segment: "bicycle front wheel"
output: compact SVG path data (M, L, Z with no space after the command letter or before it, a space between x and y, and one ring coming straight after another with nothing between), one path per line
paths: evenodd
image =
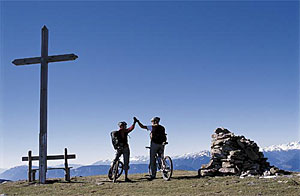
M113 180L113 166L111 166L108 172L108 178L111 180Z
M173 170L173 164L171 158L169 156L165 156L167 157L164 157L163 161L162 172L163 179L168 180L170 180L171 176L172 178Z

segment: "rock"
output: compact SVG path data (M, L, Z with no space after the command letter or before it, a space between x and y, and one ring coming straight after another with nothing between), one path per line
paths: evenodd
M252 169L250 170L248 170L251 175L258 175L259 174L258 170Z
M245 162L241 160L233 160L233 161L235 165L242 164Z
M241 173L240 178L243 178L251 175L249 171L245 171Z
M218 135L216 139L221 140L228 138L229 138L233 135L231 134L222 134Z
M221 148L222 152L229 152L234 150L235 149L231 146L227 145L223 145Z
M223 139L220 139L216 140L212 142L212 146L221 146L219 145L224 143L224 140Z
M274 175L279 172L279 169L277 167L273 167L270 169L270 173L273 175Z
M214 148L211 150L211 154L221 154L222 152L220 148L216 148L218 149Z
M256 163L252 164L248 167L252 170L260 170L260 165Z
M225 155L221 153L212 153L212 156L216 157L214 158L222 159L227 158L226 155Z
M234 164L230 162L222 162L222 168L229 168L234 167Z
M241 154L241 150L233 150L235 151L231 151L229 154L229 155L234 156L242 155Z
M212 136L211 149L211 159L209 163L205 165L203 165L199 171L199 175L204 176L232 175L240 175L241 173L241 178L247 176L259 175L266 174L275 175L286 172L275 167L271 167L269 163L262 152L260 152L257 144L253 141L248 139L243 136L236 136L231 132L224 128L217 128Z
M221 147L221 145L211 145L211 149L220 149Z
M214 132L217 134L223 133L224 134L229 133L231 132L224 128L217 128Z
M260 159L264 158L264 154L261 152L259 152L258 155Z
M220 162L213 159L211 160L210 160L208 164L201 165L203 166L201 168L211 169L212 168L220 168L221 167Z
M218 135L219 134L213 134L211 135L212 139L216 139Z
M214 160L210 160L208 164L203 164L201 167L201 169L208 168L212 167L213 161Z
M217 172L217 170L213 169L201 169L200 172L197 172L201 175L199 176L215 176Z
M223 168L223 167L218 170L218 171L223 174L232 175L236 174L237 172L235 168Z
M245 149L245 151L247 155L251 160L255 160L259 159L259 155L254 152L252 148L248 147Z
M233 160L245 160L245 155L241 154L237 155L228 155L227 158Z
M263 176L270 176L271 174L271 172L269 171L265 171L263 174Z
M237 144L243 149L245 148L245 146L241 140L237 140Z

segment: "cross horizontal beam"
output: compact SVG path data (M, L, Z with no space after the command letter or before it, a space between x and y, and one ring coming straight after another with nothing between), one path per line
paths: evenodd
M48 155L47 158L47 160L56 160L63 159L66 157L63 155ZM74 154L69 154L68 156L67 154L67 159L75 159L76 157L76 155ZM32 161L36 161L39 160L39 156L32 156ZM22 157L22 161L27 161L29 160L28 157Z
M65 61L74 60L78 58L78 56L74 54L65 54L63 55L58 55L48 56L46 59L47 62L49 63L54 62L58 62ZM16 66L23 65L36 64L41 63L41 57L34 57L32 58L27 58L19 59L15 59L12 63L16 65Z
M30 58L16 59L13 61L11 62L14 64L18 66L19 65L23 65L36 64L41 63L41 57L33 57L35 58Z

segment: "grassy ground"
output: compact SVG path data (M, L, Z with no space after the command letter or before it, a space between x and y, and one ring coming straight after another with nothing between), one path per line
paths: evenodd
M48 184L43 185L34 183L29 183L25 181L9 182L0 185L0 194L9 195L94 195L177 195L254 195L300 195L300 174L295 174L288 176L283 176L271 179L260 179L257 177L250 177L242 179L238 177L208 177L200 178L196 177L197 172L185 171L175 171L173 177L170 181L164 181L158 172L158 178L152 181L148 181L144 174L129 175L133 182L131 183L125 183L123 174L117 183L110 182L106 176L77 177L73 178L71 183L67 183L60 179L51 179Z

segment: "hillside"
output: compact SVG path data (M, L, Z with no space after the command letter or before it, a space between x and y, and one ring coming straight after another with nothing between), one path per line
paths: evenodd
M267 147L261 149L264 154L268 159L271 165L274 165L279 168L290 171L300 172L300 141L296 142L291 142L286 144L274 145ZM174 169L178 170L182 170L197 171L203 164L207 164L210 159L210 152L206 150L195 153L189 153L181 155L176 156L172 156L173 161ZM77 164L69 164L73 167L71 170L71 176L83 176L104 175L107 173L111 160L101 160L91 165L82 166ZM0 178L14 181L19 180L23 180L27 179L27 172L28 166L24 165L8 169L0 174ZM131 157L130 161L130 165L131 169L128 171L132 174L144 173L147 172L149 160L149 156L137 156L135 157ZM51 170L46 173L49 178L61 178L64 176L64 172L61 170ZM62 167L62 164L57 166Z
M199 153L187 155L178 156L173 158L173 164L175 169L180 170L191 170L197 171L202 164L206 164L209 160L209 151L204 151ZM96 165L99 164L104 164L109 161L100 162L100 161L92 165L83 166L71 169L71 176L84 176L103 175L107 174L110 165ZM0 178L16 181L17 180L23 180L27 179L27 172L28 166L18 166L10 169L0 174ZM132 162L131 160L129 173L133 174L144 173L148 171L148 164L149 162L148 157L139 157L138 159L134 157ZM65 175L63 170L51 170L47 172L47 178L61 178Z
M300 174L294 174L290 176L285 176L268 179L260 179L257 177L250 177L242 179L238 177L211 177L199 178L196 176L198 172L190 171L174 171L174 177L169 181L165 181L160 178L150 181L147 180L144 174L129 175L133 181L132 183L123 183L124 176L121 176L121 181L115 184L109 181L106 176L100 176L80 177L72 178L72 183L66 183L58 179L52 179L47 185L33 184L35 183L30 184L26 181L8 182L4 184L0 184L0 194L17 195L274 195L274 193L278 193L278 195L300 195Z

